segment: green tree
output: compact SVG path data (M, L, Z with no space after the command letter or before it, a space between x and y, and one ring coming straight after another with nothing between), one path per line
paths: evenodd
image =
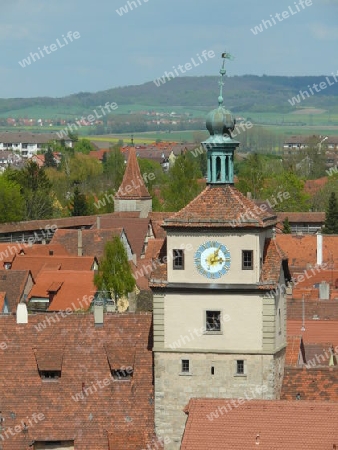
M47 167L52 167L56 168L57 166L57 164L54 157L53 152L51 148L48 148L46 152L45 153L45 161L44 166Z
M286 234L291 234L291 228L288 217L287 216L283 222L283 233Z
M326 213L326 218L323 230L324 235L325 234L338 234L338 206L335 192L331 192Z
M8 179L5 174L0 177L0 223L10 222L14 222L18 221L23 220L24 200L20 192L20 185Z
M75 153L82 153L88 155L92 150L93 152L94 148L90 141L87 139L80 139L75 143L74 148Z
M88 215L89 211L89 210L85 195L81 193L77 185L74 191L74 195L71 207L71 212L72 216L84 216Z
M202 176L195 158L190 158L186 153L176 158L174 166L170 170L168 174L168 183L162 190L162 194L164 201L164 211L177 211L184 207L193 199L197 196L204 186L198 183L198 181Z
M113 146L110 150L107 156L106 160L103 164L103 171L109 179L114 190L118 190L118 189L121 184L123 177L126 165L124 156L121 152L119 146Z
M49 218L53 216L53 199L52 186L45 172L44 168L40 168L35 162L28 161L25 167L21 170L9 170L7 174L8 178L20 185L20 191L24 201L24 220L33 220Z
M106 243L104 251L104 255L100 263L98 271L94 278L94 282L97 288L101 291L105 291L110 292L112 296L116 301L118 297L126 296L133 291L135 284L135 278L133 277L131 268L129 264L126 251L120 238L116 236L113 240Z

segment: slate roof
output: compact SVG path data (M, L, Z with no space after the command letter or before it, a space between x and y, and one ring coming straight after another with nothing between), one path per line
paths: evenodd
M223 448L238 450L258 448L262 450L303 450L334 449L338 444L338 429L335 425L338 419L338 404L325 402L295 401L291 402L287 401L259 400L246 401L242 404L237 403L237 407L232 406L230 412L225 412L225 407L231 404L229 399L191 399L186 409L188 417L182 443L181 450L216 450ZM209 420L210 414L218 412L219 417ZM218 409L223 407L222 416Z
M17 305L23 297L26 284L27 284L28 280L31 275L29 270L14 271L10 270L0 271L0 291L6 292L6 298L8 302L9 309L12 313L16 312Z
M202 227L209 228L218 228L222 227L231 228L263 228L276 225L277 221L276 215L260 209L254 202L243 195L237 189L230 185L216 186L209 185L194 199L185 207L164 221L164 227L168 228L177 227L181 227L198 228Z
M94 271L50 270L42 270L39 274L35 281L36 282L29 294L28 299L35 298L50 298L51 293L51 302L47 311L65 311L68 307L72 310L85 310L89 308L94 295L97 290L94 284Z
M152 199L145 185L144 181L142 177L136 155L135 148L131 147L129 152L129 156L126 168L122 182L115 196L116 199Z
M93 314L75 314L46 323L46 314L29 315L29 323L17 325L13 316L0 316L0 342L7 342L8 348L1 353L0 376L0 405L1 415L5 420L2 424L2 434L10 427L12 428L36 414L41 413L45 418L29 427L27 433L21 432L10 435L1 443L5 450L27 450L31 441L74 440L76 450L121 450L129 449L138 450L145 449L152 441L154 433L154 394L153 390L151 314L108 314L104 316L104 324L101 328L94 327ZM113 342L122 355L123 363L123 349L133 346L135 354L132 381L112 380L106 349ZM42 381L37 370L60 367L61 362L61 377L57 380ZM42 324L46 325L40 332L36 329ZM49 356L54 354L54 360Z

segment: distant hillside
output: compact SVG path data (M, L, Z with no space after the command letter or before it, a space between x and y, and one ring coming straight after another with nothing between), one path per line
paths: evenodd
M174 107L181 106L188 109L195 108L201 110L208 109L217 104L218 86L219 77L178 77L158 87L152 81L141 85L120 87L95 93L80 93L61 98L56 98L0 99L0 116L11 115L24 117L33 107L42 116L53 113L53 115L82 114L89 112L94 108L104 104L108 101L127 106L139 105L153 107ZM308 86L312 87L314 83L318 85L325 80L325 76L290 77L278 76L260 76L247 75L230 77L225 80L224 92L225 106L233 111L286 113L295 109L289 104L288 99L299 94L299 90L311 92ZM327 109L333 112L338 110L338 83L334 83L332 75L329 80L333 84L299 103L301 107L314 107Z

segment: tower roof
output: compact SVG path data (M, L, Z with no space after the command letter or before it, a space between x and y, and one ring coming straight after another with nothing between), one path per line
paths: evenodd
M122 182L115 196L116 199L152 199L145 185L141 174L134 147L131 147L130 150L127 165Z
M277 216L267 209L265 205L258 206L231 185L226 185L220 186L210 185L185 207L164 221L163 227L215 228L265 228L277 224Z

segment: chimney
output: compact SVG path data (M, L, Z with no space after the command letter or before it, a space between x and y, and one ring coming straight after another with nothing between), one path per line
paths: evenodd
M250 200L252 200L252 193L251 192L247 192L247 198Z
M82 235L82 229L79 229L78 232L78 256L83 256L83 252Z
M318 231L317 234L317 265L320 266L322 265L323 261L323 236L321 233L321 231Z
M103 325L103 301L95 300L94 303L94 319L95 327L102 327Z
M16 316L16 320L17 324L24 324L28 323L28 316L27 307L25 303L18 303L17 307Z
M319 285L319 299L322 300L329 300L330 298L330 286L328 282L322 281Z
M97 228L99 231L100 227L100 216L97 216Z

